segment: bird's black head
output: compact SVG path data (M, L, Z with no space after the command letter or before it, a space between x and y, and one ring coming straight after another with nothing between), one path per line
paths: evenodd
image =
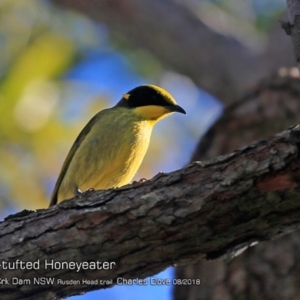
M143 85L135 88L123 95L122 99L118 102L117 107L125 107L131 109L136 109L137 112L144 116L148 119L159 119L168 114L173 112L186 113L183 108L178 105L173 97L165 90L157 86L153 85Z

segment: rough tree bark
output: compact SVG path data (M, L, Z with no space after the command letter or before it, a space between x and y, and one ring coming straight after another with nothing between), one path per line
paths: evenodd
M167 174L160 174L151 180L141 185L129 185L119 189L96 192L76 201L66 201L49 209L36 212L24 212L8 218L0 224L0 255L1 259L0 278L6 278L11 284L13 276L19 280L17 285L4 284L0 286L1 299L55 299L109 286L115 284L118 277L127 278L143 278L156 273L171 265L188 263L201 259L230 259L246 248L257 243L300 228L300 160L299 156L300 144L300 124L270 139L239 150L229 155L204 162L196 162L180 170ZM86 262L97 261L114 263L109 269L96 271L88 268L81 272L54 267L44 268L46 262ZM35 269L14 267L14 270L4 270L2 261L15 262L18 260L23 262L40 263ZM33 278L41 277L56 278L52 285L36 285ZM60 284L59 280L79 280L74 284ZM81 280L101 280L98 284L91 285ZM32 280L30 284L22 279Z

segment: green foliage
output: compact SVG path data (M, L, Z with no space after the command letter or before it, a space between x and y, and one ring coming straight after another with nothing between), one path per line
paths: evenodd
M0 89L0 196L3 207L13 200L20 208L34 209L47 206L49 186L49 178L56 178L58 170L58 165L62 163L61 151L65 154L76 134L76 127L69 128L58 117L57 111L61 109L61 105L63 101L63 91L66 84L58 78L73 64L80 53L80 47L91 44L93 30L87 24L86 20L74 14L59 11L39 0L10 0L1 2L0 9L1 18L0 35L0 50L1 54L0 65L1 74ZM82 39L78 37L73 25L76 18L81 23L83 30ZM71 141L66 140L66 136L70 137ZM88 30L86 35L84 30Z

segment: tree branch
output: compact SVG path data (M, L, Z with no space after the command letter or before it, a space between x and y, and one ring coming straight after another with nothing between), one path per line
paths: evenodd
M82 199L64 202L47 210L32 212L25 211L10 217L0 224L1 261L0 278L6 278L9 283L0 285L1 299L50 299L64 297L117 284L118 278L144 278L175 264L185 264L201 259L230 259L246 248L260 241L271 239L278 235L296 230L300 225L299 179L300 161L299 156L300 124L277 135L273 138L239 150L229 155L204 162L196 162L180 170L167 174L160 174L143 184L129 185L119 189L96 192ZM34 284L34 280L43 277L53 278L54 282L50 285L42 285ZM102 267L108 267L95 270L91 262L107 262ZM5 270L4 261L15 264L12 270ZM37 263L21 270L20 262ZM61 268L61 262L71 262L69 269ZM12 277L24 280L29 279L28 283L21 281L14 285ZM85 280L98 280L97 284L88 284ZM71 279L76 280L69 285L61 283ZM56 266L45 267L52 259ZM76 263L86 263L71 268Z

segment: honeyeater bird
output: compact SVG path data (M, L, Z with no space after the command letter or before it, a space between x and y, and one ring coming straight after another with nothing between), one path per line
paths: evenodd
M90 189L106 189L119 187L129 183L136 173L144 157L148 147L153 126L160 120L172 113L177 112L185 114L185 110L179 106L171 95L164 89L154 85L143 85L135 88L123 95L122 99L112 108L105 109L97 113L87 124L80 133L70 150L64 162L52 194L51 199L50 206L54 205L61 201L72 197Z

